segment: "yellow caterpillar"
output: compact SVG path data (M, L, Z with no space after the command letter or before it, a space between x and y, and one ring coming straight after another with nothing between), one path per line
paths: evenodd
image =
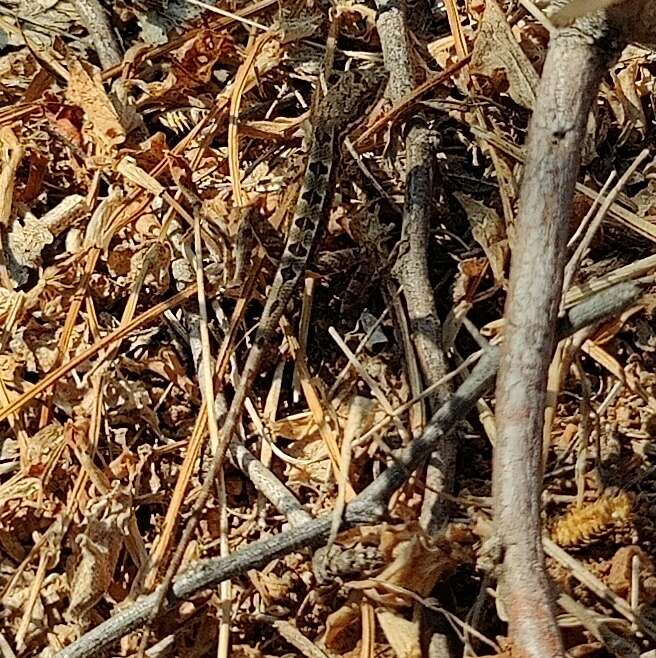
M622 491L616 494L604 494L594 502L585 503L579 507L572 507L562 516L556 519L550 526L550 536L553 541L564 548L573 548L587 546L600 540L613 530L625 526L631 522L635 500L634 494Z

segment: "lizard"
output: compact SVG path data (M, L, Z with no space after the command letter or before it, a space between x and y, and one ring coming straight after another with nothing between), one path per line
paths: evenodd
M285 246L270 290L267 296L253 343L249 352L224 423L223 434L224 452L240 418L244 402L260 370L268 348L272 343L284 311L300 281L322 228L327 222L332 204L338 158L341 140L352 126L372 104L385 78L379 70L351 70L340 74L338 80L318 105L313 123L306 169Z
M317 106L309 142L308 161L285 246L270 290L267 296L253 343L249 352L224 422L222 444L215 455L210 475L215 477L214 466L223 456L240 419L245 400L260 371L268 349L272 343L283 313L302 277L320 232L327 223L332 204L338 159L342 139L352 126L373 103L386 77L378 70L350 70L340 74L337 81Z
M319 234L327 222L332 205L341 142L348 132L377 99L386 77L381 69L364 70L354 69L337 74L338 79L327 91L321 100L315 103L308 152L308 161L283 252L262 312L256 334L223 424L221 439L170 564L149 618L154 619L159 612L199 520L241 417L245 401L255 380L259 375L269 347L273 342L278 324L304 273Z

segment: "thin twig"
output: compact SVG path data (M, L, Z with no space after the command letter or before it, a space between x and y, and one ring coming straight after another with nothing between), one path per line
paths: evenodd
M603 201L580 242L565 269L563 287L563 291L568 289L578 268L594 237L612 204L640 165L650 154L649 149L643 149L627 169Z

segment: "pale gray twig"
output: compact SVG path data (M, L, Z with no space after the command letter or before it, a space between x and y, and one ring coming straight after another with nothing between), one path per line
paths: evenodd
M79 16L80 20L89 33L89 41L95 49L101 64L104 69L120 64L122 60L122 51L115 34L109 22L107 14L98 0L73 0Z
M555 345L557 316L560 303L572 205L589 112L603 75L621 49L621 40L602 12L592 17L578 20L574 27L558 31L552 38L544 67L528 138L524 177L521 190L505 315L505 334L496 392L496 440L493 463L493 492L496 535L503 558L501 592L509 620L509 629L514 651L523 658L562 658L564 651L554 612L551 589L545 572L541 541L542 446L547 376Z

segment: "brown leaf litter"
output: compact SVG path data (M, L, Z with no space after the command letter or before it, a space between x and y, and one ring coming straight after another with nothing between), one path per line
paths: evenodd
M209 449L202 394L193 226L200 219L215 389L229 399L280 253L305 156L304 142L312 90L320 81L330 3L221 2L221 15L197 3L118 1L106 14L127 47L122 66L101 72L89 37L70 1L0 2L0 564L0 643L4 655L49 657L160 581L203 477ZM352 134L353 150L344 149L331 222L294 307L288 310L284 338L258 381L244 416L245 442L314 515L334 508L339 494L348 500L381 472L416 424L398 324L391 314L404 182L403 122L418 108L440 135L437 159L443 190L434 199L429 248L431 275L452 367L478 348L462 328L474 325L492 339L502 332L503 303L526 128L548 42L549 19L532 3L448 1L449 20L436 8L411 43L425 83L397 106L383 105ZM321 656L427 656L424 617L435 619L460 654L509 656L503 614L482 545L489 537L490 465L494 428L486 399L464 428L451 523L434 537L418 527L424 476L418 472L393 499L387 524L341 531L319 577L310 549L292 553L231 582L230 656L301 656L312 645ZM651 291L640 304L590 333L565 342L554 363L549 431L545 441L544 521L547 537L575 560L559 561L556 547L547 560L555 592L563 596L562 629L571 656L606 656L620 639L647 655L656 648L656 638L637 633L627 614L648 615L655 598L655 473L656 349ZM590 122L572 223L573 251L599 205L595 199L614 170L621 175L654 135L654 54L645 48L646 28L607 76ZM566 307L615 280L654 276L654 155L652 151L615 200L566 292ZM185 561L232 551L285 527L289 520L264 500L236 467L228 464ZM150 643L175 656L215 656L225 590L202 593L156 620ZM338 68L381 62L373 5L346 3L335 57ZM136 656L141 635L132 632L111 655ZM348 426L358 397L368 403L355 428ZM351 454L347 470L340 450L347 435ZM560 15L589 10L587 0ZM407 405L393 421L385 410Z

